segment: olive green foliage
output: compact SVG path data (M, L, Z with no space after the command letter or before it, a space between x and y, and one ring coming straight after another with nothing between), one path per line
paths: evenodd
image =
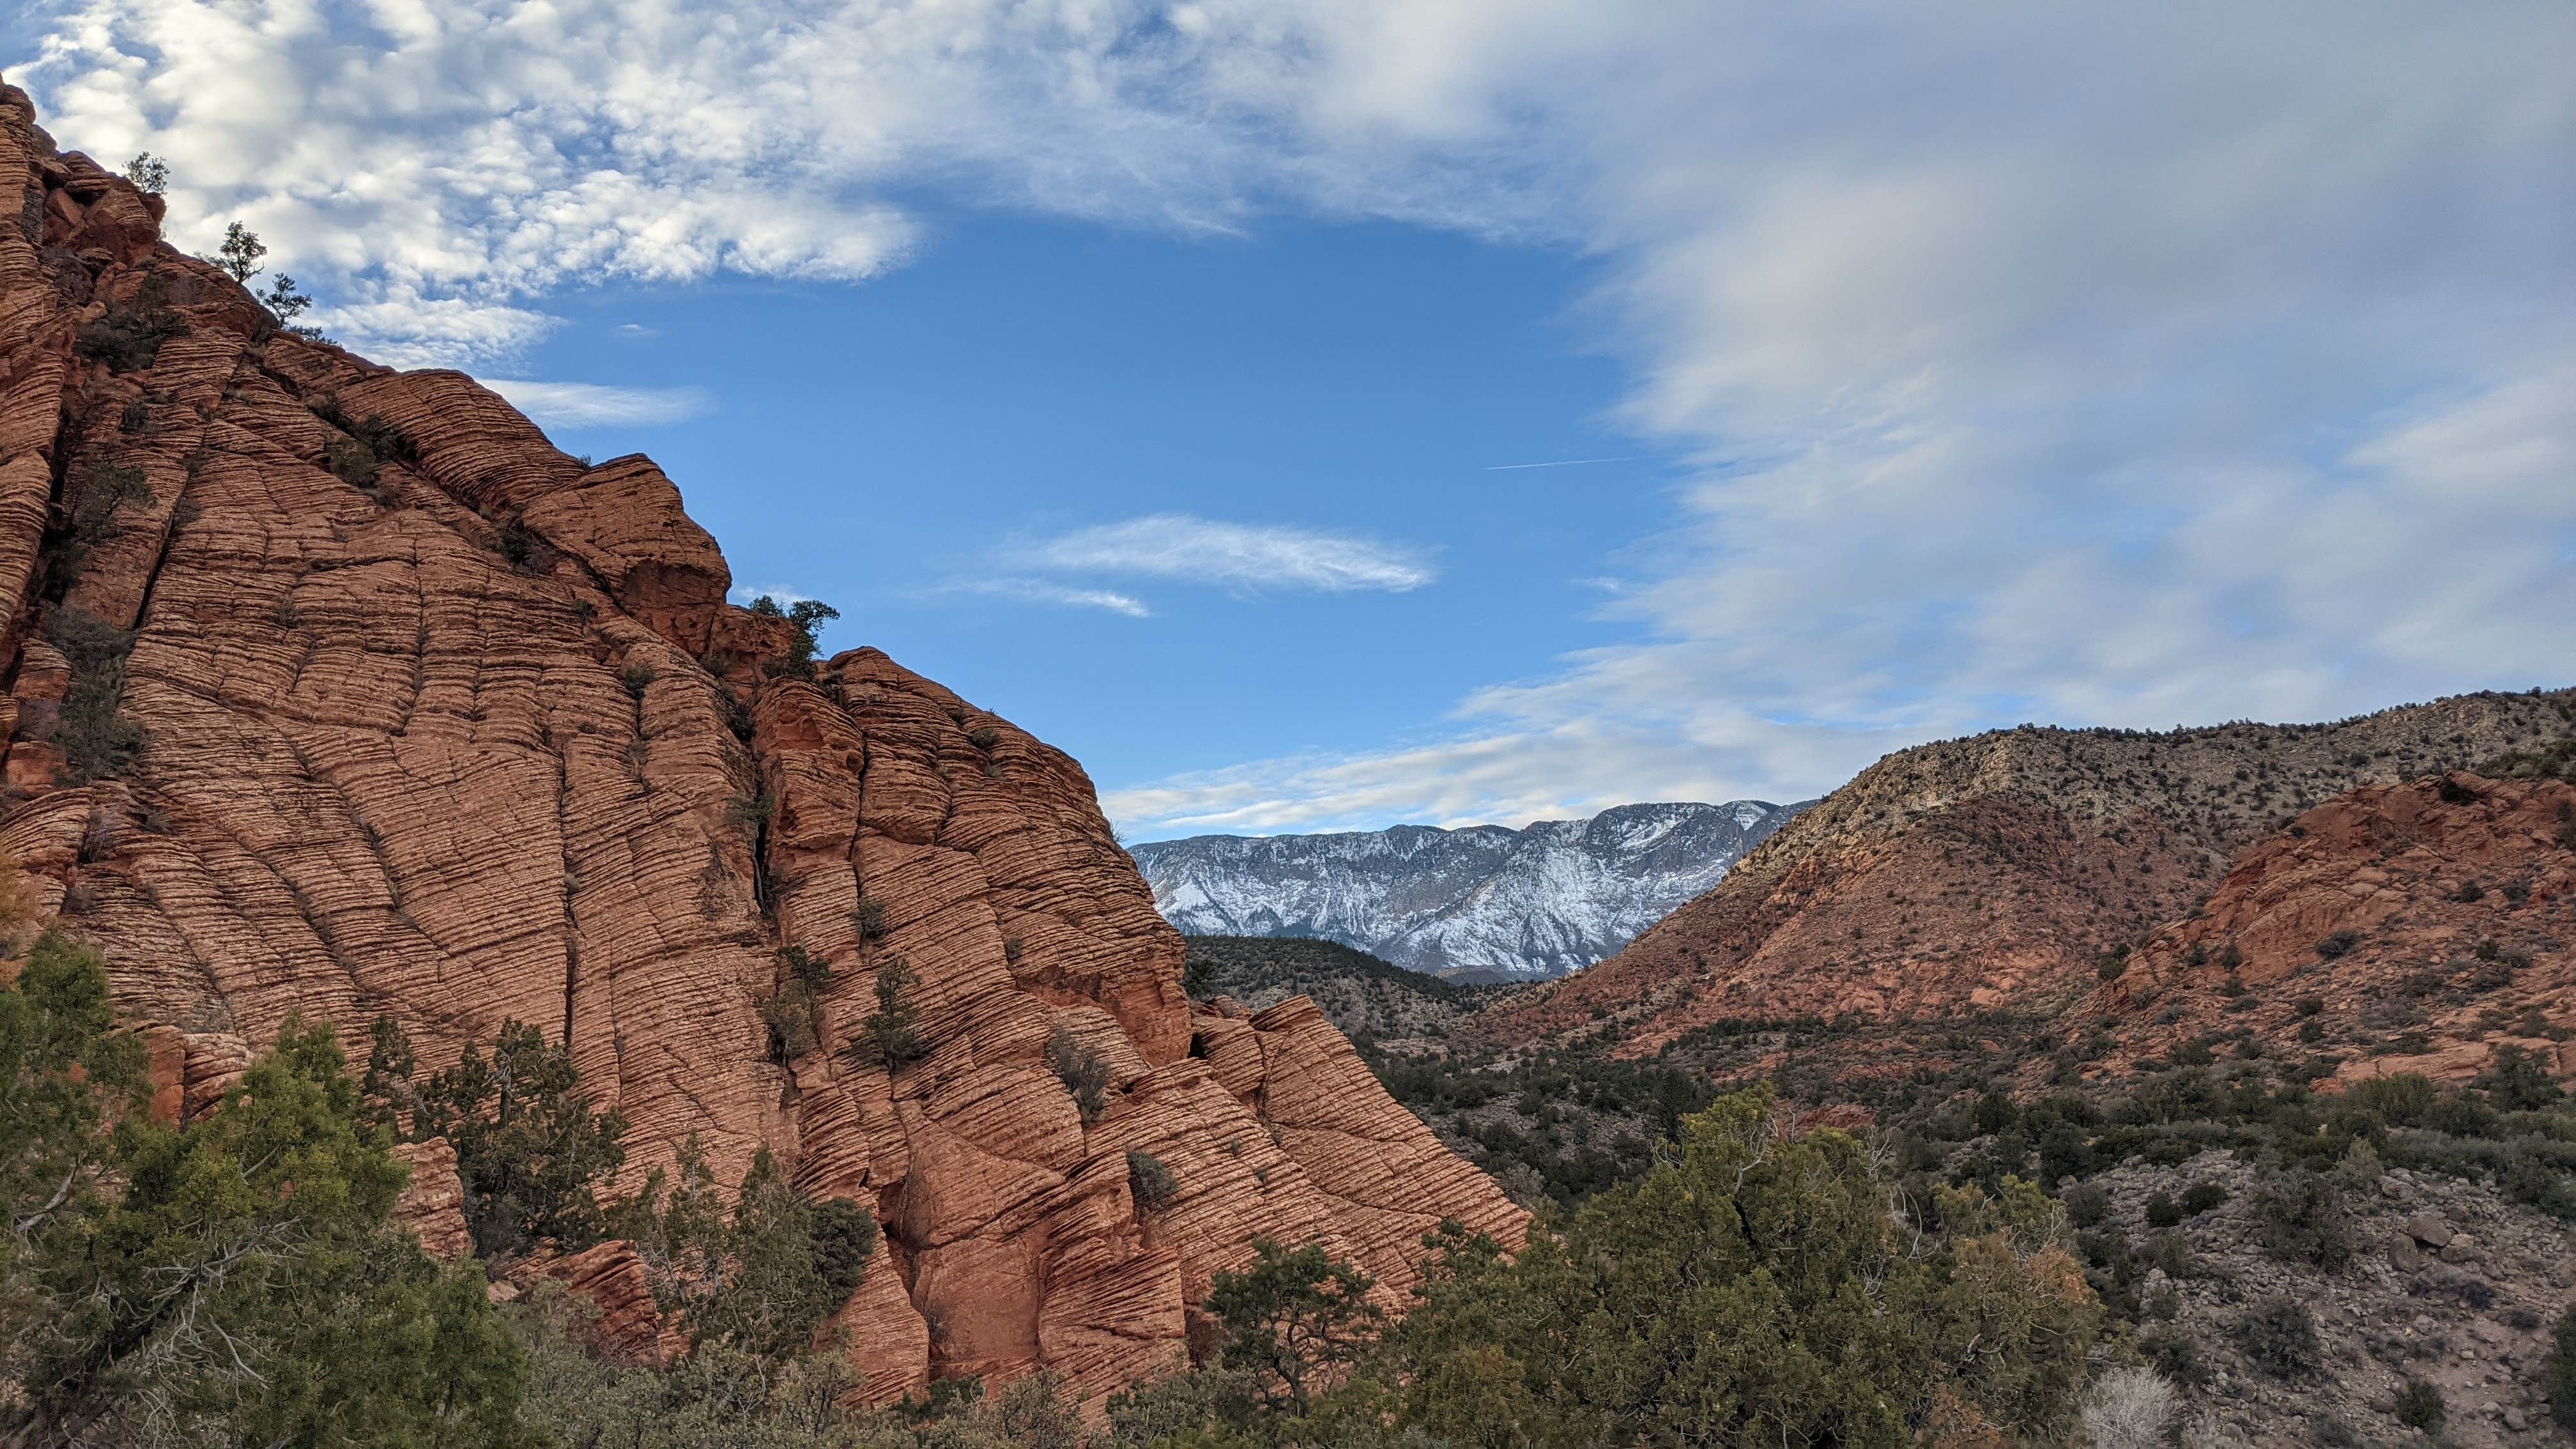
M123 1187L44 1231L30 1274L12 1284L12 1307L38 1306L38 1330L11 1336L9 1375L28 1391L1 1411L30 1442L415 1446L517 1444L521 1362L472 1269L441 1269L386 1220L405 1173L364 1119L359 1093L331 1031L292 1019L212 1113L182 1128L128 1114L108 1140L106 1163ZM41 988L59 998L62 971L104 982L94 957L72 961L56 952Z
M2341 1188L2324 1175L2311 1170L2284 1175L2267 1175L2257 1182L2252 1203L2259 1240L2267 1253L2283 1261L2305 1262L2335 1272L2352 1258L2353 1231Z
M2447 1420L2447 1404L2437 1385L2420 1379L2410 1379L2395 1397L2393 1412L2400 1423L2408 1427L2429 1431L2438 1431Z
M1687 1120L1668 1161L1542 1224L1516 1257L1452 1224L1442 1230L1417 1303L1399 1325L1384 1326L1364 1303L1364 1278L1315 1249L1262 1248L1251 1270L1221 1277L1208 1306L1228 1332L1214 1365L1182 1380L1127 1396L1110 1414L1123 1443L1182 1433L1171 1421L1198 1415L1197 1443L1418 1443L1590 1447L1607 1444L1903 1444L1933 1422L2043 1441L2069 1429L2102 1310L2065 1249L2054 1203L2018 1179L1993 1198L1973 1187L1945 1189L1919 1213L1891 1217L1895 1185L1859 1140L1831 1130L1795 1135L1765 1089L1728 1096Z
M536 1026L505 1020L489 1057L470 1044L456 1065L411 1086L411 1049L391 1022L380 1022L367 1076L370 1111L381 1119L408 1113L410 1138L445 1137L455 1149L465 1194L464 1211L479 1254L490 1258L526 1252L546 1238L575 1249L599 1240L604 1218L595 1188L624 1162L622 1116L596 1112L580 1088L568 1048L548 1042Z
M165 341L188 334L187 322L169 305L168 281L161 273L147 273L133 296L83 327L74 346L80 356L103 363L116 372L142 371L153 366Z
M822 624L842 617L836 608L815 600L799 600L783 605L775 597L763 595L753 600L751 612L765 617L784 618L794 627L784 672L800 677L813 678L819 647L817 635Z
M858 1032L844 1050L859 1065L898 1069L919 1060L929 1050L919 1033L918 1010L911 998L912 988L918 984L918 975L898 956L885 959L877 968L875 992L879 1010L861 1021Z
M344 435L325 444L324 465L338 477L385 502L391 502L390 482L379 475L383 464L417 462L416 451L399 431L376 414L354 419L345 413L335 400L327 400L315 408L316 414ZM310 330L290 327L290 331L302 333Z
M691 1306L692 1335L701 1343L718 1339L765 1358L787 1358L806 1348L824 1319L839 1307L856 1287L875 1242L872 1218L863 1234L853 1234L849 1221L835 1217L833 1274L821 1272L816 1212L791 1185L767 1148L762 1148L740 1188L724 1248L731 1267L721 1286ZM854 1251L863 1237L867 1250Z
M2576 1306L2563 1313L2554 1327L2550 1352L2543 1366L2542 1385L2550 1404L2552 1413L2562 1428L2576 1431Z
M1270 1410L1304 1415L1311 1410L1315 1395L1348 1371L1380 1336L1386 1315L1368 1296L1375 1281L1348 1262L1332 1258L1320 1245L1288 1248L1268 1239L1255 1239L1255 1262L1243 1271L1218 1273L1206 1307L1225 1329L1224 1354L1228 1365L1249 1374L1254 1401Z
M844 1353L819 1352L783 1360L759 1357L727 1342L704 1342L677 1364L662 1370L605 1363L588 1350L588 1306L556 1284L541 1284L516 1322L531 1367L523 1422L544 1429L554 1445L612 1449L1075 1449L1083 1443L1080 1422L1057 1380L1044 1373L1022 1377L988 1398L974 1379L942 1381L936 1404L871 1410L845 1406L862 1385Z
M50 1305L30 1279L42 1262L77 1243L86 1220L97 1210L108 1164L107 1123L139 1105L143 1066L137 1043L114 1032L104 970L95 952L51 931L37 939L15 981L0 990L0 1234L0 1355L0 1381L13 1381Z
M1166 1164L1157 1156L1141 1150L1129 1150L1126 1155L1131 1194L1139 1209L1148 1213L1158 1211L1169 1204L1179 1193L1178 1182Z
M66 605L58 607L48 620L47 637L70 660L72 676L47 739L61 751L72 777L82 780L117 777L129 773L150 741L147 728L123 712L126 687L126 664L137 638L133 631L117 628L86 612Z
M2297 1378L2315 1373L2320 1365L2320 1348L2312 1317L2304 1306L2291 1298L2275 1296L2252 1306L2239 1318L2233 1330L2238 1346L2257 1367L2278 1378Z
M1050 1035L1046 1050L1049 1065L1074 1100L1083 1124L1089 1125L1098 1121L1106 1112L1110 1072L1108 1065L1096 1051L1077 1040L1065 1026L1058 1024Z

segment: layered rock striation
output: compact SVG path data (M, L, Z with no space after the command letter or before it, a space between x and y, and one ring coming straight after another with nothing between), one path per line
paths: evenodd
M0 232L0 726L7 736L0 834L44 901L106 950L119 1005L145 1026L172 1113L202 1108L291 1012L336 1022L346 1038L390 1011L434 1067L517 1018L568 1042L590 1093L626 1117L636 1176L693 1137L726 1183L771 1146L808 1190L873 1205L887 1244L840 1320L877 1399L950 1375L1061 1371L1091 1400L1180 1358L1190 1309L1257 1236L1322 1243L1365 1264L1399 1304L1425 1232L1447 1216L1513 1238L1522 1216L1381 1091L1336 1032L1296 1000L1253 1016L1184 999L1181 939L1160 919L1074 761L867 648L800 669L790 623L729 605L726 562L648 458L573 459L496 396L457 372L394 372L284 330L228 275L160 241L160 200L50 143L21 92L0 88L0 191L19 200ZM888 1066L850 1054L895 972L922 1051ZM1113 1085L1091 1121L1047 1065L1059 1032L1107 1062ZM1131 1189L1130 1152L1152 1154L1178 1187L1150 1206Z

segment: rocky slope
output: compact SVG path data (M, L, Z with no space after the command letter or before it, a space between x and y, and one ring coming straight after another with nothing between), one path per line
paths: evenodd
M2561 1045L2576 1021L2566 998L2576 970L2576 787L2559 780L2491 780L2463 772L2397 785L2365 787L2326 803L2242 854L2205 904L2150 938L2088 1004L2119 1043L2103 1070L2149 1055L2254 1049L2279 1058L2314 1058L2344 1079L2403 1072L2461 1082L2487 1069L2499 1047L2519 1047L2560 1077L2576 1071L2576 1055Z
M1307 936L1337 940L1413 970L1489 981L1549 979L1613 953L1676 906L1708 890L1745 854L1805 807L1741 800L1724 805L1646 804L1617 807L1585 820L1537 822L1522 830L1485 826L1456 830L1407 825L1377 832L1261 837L1207 836L1139 845L1132 850L1164 916L1187 933L1234 936Z
M636 1175L693 1135L729 1183L764 1143L786 1155L804 1188L874 1205L888 1243L842 1318L874 1398L945 1376L1057 1369L1091 1400L1180 1356L1190 1308L1257 1235L1322 1242L1365 1263L1400 1306L1420 1234L1447 1215L1510 1237L1521 1214L1390 1100L1311 1004L1197 1009L1178 989L1183 954L1070 759L869 649L799 668L790 624L726 605L726 563L649 459L573 459L494 395L455 372L396 373L283 331L231 278L159 241L160 202L50 142L19 91L0 92L0 361L0 733L7 737L0 834L42 898L107 951L119 1004L146 1029L172 1107L202 1106L292 1011L354 1031L392 1011L434 1067L515 1017L568 1040L589 1091L627 1117ZM926 1056L889 1072L842 1054L898 961L911 974ZM1115 1076L1107 1112L1087 1123L1044 1059L1059 1029L1098 1052ZM1129 1192L1129 1151L1158 1156L1180 1192L1150 1212ZM830 985L797 1004L786 946L830 965Z
M2052 1019L2094 990L2103 953L2135 946L2210 895L2240 853L2324 801L2359 786L2413 780L2566 733L2568 694L2474 694L2320 726L2233 725L2160 733L2019 728L1907 750L1884 759L1758 846L1720 883L1600 965L1490 1009L1481 1026L1507 1042L1608 1035L1627 1054L1650 1053L1691 1033L1796 1019L1857 1024L1995 1016Z

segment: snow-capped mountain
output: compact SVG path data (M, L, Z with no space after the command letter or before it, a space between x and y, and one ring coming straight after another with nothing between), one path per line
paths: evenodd
M1141 844L1131 849L1164 917L1190 934L1321 937L1344 942L1414 970L1487 979L1540 979L1558 976L1608 956L1679 905L1709 890L1742 855L1813 801L1789 806L1739 800L1725 804L1673 803L1622 805L1585 820L1536 822L1525 828L1400 826L1376 832L1252 837L1215 835Z

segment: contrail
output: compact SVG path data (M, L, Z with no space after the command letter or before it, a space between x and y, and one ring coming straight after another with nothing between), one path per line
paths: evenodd
M1508 465L1490 465L1484 471L1500 471L1609 463L1633 461L1633 457L1608 458L1529 463Z

